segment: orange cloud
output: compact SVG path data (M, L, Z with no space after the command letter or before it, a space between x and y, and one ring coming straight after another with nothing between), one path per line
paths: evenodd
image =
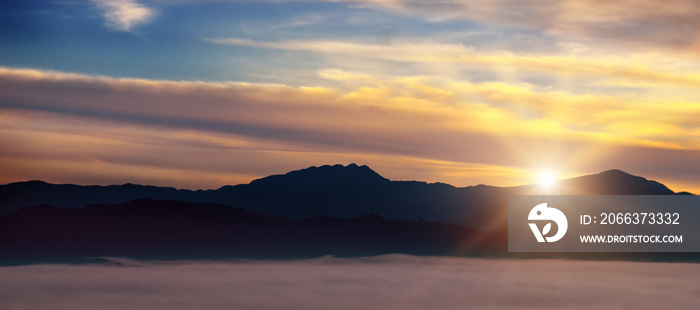
M7 146L0 151L2 162L0 173L7 179L45 178L43 173L59 180L73 174L80 175L89 184L99 179L164 184L197 188L236 183L252 178L317 164L358 162L371 165L389 178L412 178L466 185L481 183L516 185L527 181L527 176L544 162L555 163L565 176L573 172L597 172L610 168L619 168L663 180L664 171L677 171L668 175L681 184L687 184L687 176L698 174L695 162L700 151L697 132L700 125L690 116L700 112L693 101L671 104L668 110L659 109L658 104L641 100L634 96L580 95L542 89L528 84L474 83L426 77L407 77L383 80L366 75L329 71L332 77L366 80L363 85L347 92L321 87L293 87L267 84L187 82L108 78L52 72L2 68L0 72L0 143Z

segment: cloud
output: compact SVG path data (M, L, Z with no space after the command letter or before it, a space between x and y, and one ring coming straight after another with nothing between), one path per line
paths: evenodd
M590 43L595 42L625 48L635 48L654 51L662 51L673 50L696 55L700 47L700 37L696 35L700 29L700 25L696 17L700 12L700 6L695 0L671 0L661 3L651 0L622 0L618 1L574 0L553 1L549 0L509 0L493 1L471 0L447 0L443 1L419 0L312 0L300 2L323 2L346 3L354 7L379 10L405 16L411 16L433 22L441 22L461 19L480 22L495 27L506 27L537 30L546 35L551 35L565 41ZM110 27L118 30L129 31L134 27L149 21L156 15L156 10L137 0L91 0L102 12ZM290 22L272 26L284 28L318 24L328 17L320 15L307 15L294 18ZM290 0L268 0L268 2L298 2ZM195 1L179 1L178 3L186 3Z
M136 0L91 0L102 12L108 26L113 29L127 32L131 31L134 27L147 23L156 15L156 11L140 3Z
M53 264L11 267L0 267L0 307L7 309L146 309L324 309L460 309L464 307L482 309L518 309L549 308L566 309L595 308L693 309L700 301L696 286L700 270L697 264L545 260L486 259L437 257L419 257L395 254L391 255L347 259L328 257L306 260L282 261L192 262L142 262L127 260L136 267L88 265L57 265Z
M344 57L433 64L447 63L476 68L487 68L494 71L521 71L526 73L539 72L547 74L554 74L567 78L586 79L595 85L603 86L608 85L632 87L700 87L700 77L694 69L698 68L696 60L686 60L681 57L672 61L665 56L656 54L607 56L561 55L525 55L502 51L485 53L466 45L422 41L398 42L390 45L326 40L257 41L243 38L209 38L204 40L217 44L319 53Z
M630 0L610 1L588 0L565 0L561 1L543 0L510 0L492 1L470 0L450 0L437 2L429 0L358 0L349 2L359 3L363 7L378 9L403 15L414 16L435 22L458 19L464 19L514 27L525 27L538 30L567 39L579 39L585 41L605 41L616 45L631 46L654 49L670 49L696 53L700 47L700 36L697 35L700 25L696 17L700 14L700 6L695 0L671 0L662 2L651 0Z
M397 43L388 45L384 44L368 44L356 42L351 42L328 40L297 40L275 41L259 41L242 38L207 38L206 41L218 44L241 46L247 46L265 48L285 50L354 55L387 59L393 59L403 61L426 61L427 56L431 55L439 61L448 61L465 54L473 54L473 48L458 44L424 43L419 42L415 43Z
M374 79L370 75L359 73L349 72L339 69L325 69L319 71L318 74L321 77L325 79L334 80L347 81L354 80L371 81Z
M290 22L278 24L271 27L272 29L287 28L291 28L318 24L328 19L329 17L324 15L314 14L310 14L306 15L300 16L293 18Z
M0 175L11 181L19 179L80 178L86 183L104 183L133 182L198 188L245 182L253 178L313 165L356 162L368 164L391 179L418 179L447 182L462 186L483 183L498 185L517 185L529 182L528 173L543 162L558 162L564 176L577 172L592 173L611 168L620 168L665 182L669 180L685 184L700 172L694 168L694 160L700 151L698 136L700 105L695 101L658 103L631 95L574 94L536 87L530 84L478 83L426 77L406 77L384 80L361 74L331 69L320 71L321 75L339 83L347 82L356 85L343 92L325 87L295 87L271 84L190 82L135 79L121 79L36 70L0 68L0 142L7 146L0 151ZM677 173L664 176L661 167L669 168Z

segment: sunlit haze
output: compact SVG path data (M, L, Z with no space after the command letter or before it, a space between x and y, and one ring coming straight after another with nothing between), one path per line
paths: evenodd
M548 170L544 170L539 172L537 180L537 183L542 190L547 192L555 190L557 180L555 175L552 171Z

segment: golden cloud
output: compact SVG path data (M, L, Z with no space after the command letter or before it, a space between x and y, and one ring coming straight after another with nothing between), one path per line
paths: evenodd
M90 174L86 179L93 180L113 169L126 179L173 185L223 184L321 163L356 162L370 164L388 177L406 177L410 171L427 180L467 185L496 181L500 184L516 185L542 161L559 162L564 174L574 171L596 172L610 168L627 168L664 171L658 167L685 167L686 174L697 173L691 154L699 154L698 136L700 105L696 102L663 102L645 101L633 95L609 95L575 94L539 88L529 84L475 83L427 77L406 77L384 80L361 74L330 70L325 73L339 81L362 81L363 85L346 92L322 87L294 87L266 84L185 82L110 78L42 71L1 68L0 73L0 141L7 146L0 151L3 162L1 171L5 178L41 178L41 170ZM183 175L199 175L201 179L183 181ZM659 151L672 161L657 162ZM620 160L620 154L634 157Z

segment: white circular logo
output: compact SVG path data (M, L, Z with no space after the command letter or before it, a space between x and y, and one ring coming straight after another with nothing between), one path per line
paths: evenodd
M566 233L568 226L568 222L566 217L563 212L555 208L551 208L547 207L547 203L542 203L535 206L530 212L527 220L544 221L542 220L553 221L557 224L557 232L553 236L545 237L551 230L551 222L546 224L542 229L541 232L536 223L529 223L529 225L538 242L555 242L561 239Z

